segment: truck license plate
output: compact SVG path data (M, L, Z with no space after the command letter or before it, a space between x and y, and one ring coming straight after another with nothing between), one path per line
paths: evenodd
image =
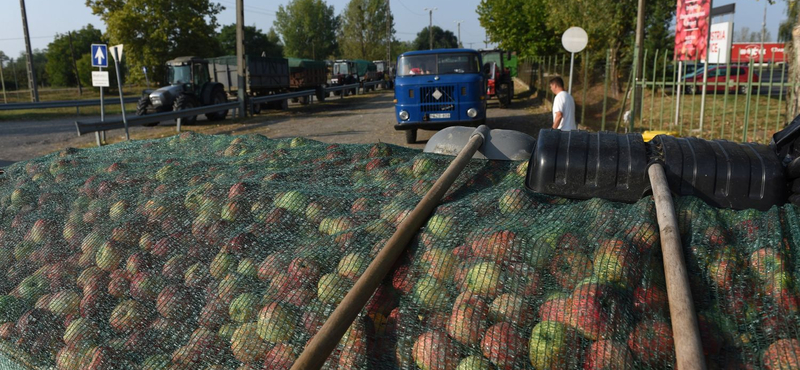
M450 113L432 113L431 115L430 113L430 118L435 119L450 118Z

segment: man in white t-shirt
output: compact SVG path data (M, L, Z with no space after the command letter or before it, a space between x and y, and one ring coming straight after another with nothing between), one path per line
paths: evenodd
M564 90L564 83L562 77L555 77L550 80L549 86L555 97L553 103L553 123L552 128L565 131L578 130L575 121L575 105L574 100L570 94Z

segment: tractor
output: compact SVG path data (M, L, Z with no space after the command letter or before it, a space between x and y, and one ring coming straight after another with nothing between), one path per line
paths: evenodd
M483 66L483 72L487 79L487 99L493 97L497 97L500 107L504 108L510 105L514 94L514 87L510 71L504 64L505 59L510 59L511 52L505 52L498 49L481 51ZM504 58L504 53L508 53L508 58Z
M191 56L177 58L166 63L168 70L168 85L155 90L145 90L138 103L136 113L140 116L148 114L182 110L205 106L227 103L227 97L224 86L220 83L212 81L209 75L208 60ZM228 113L227 109L206 114L207 119L212 120L223 120ZM185 124L192 124L196 122L197 116L184 118ZM153 126L159 123L153 123L146 126Z

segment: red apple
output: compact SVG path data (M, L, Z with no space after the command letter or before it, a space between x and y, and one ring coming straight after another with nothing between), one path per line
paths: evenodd
M518 334L513 324L502 322L491 326L486 332L481 342L482 354L500 369L516 369L526 356L525 355L528 351L528 346L522 336Z
M666 367L674 365L675 361L674 352L675 351L671 327L667 322L659 320L646 320L638 323L634 330L630 334L628 340L628 346L631 350L632 354L644 365L652 367Z
M634 360L626 344L612 340L602 339L591 344L587 350L583 370L625 370L634 368Z
M769 370L800 369L800 340L796 339L779 339L773 343L766 349L762 355L762 362L765 369Z
M412 355L415 362L420 369L425 370L455 370L458 360L458 349L455 343L445 334L439 331L429 331L419 336L413 346Z

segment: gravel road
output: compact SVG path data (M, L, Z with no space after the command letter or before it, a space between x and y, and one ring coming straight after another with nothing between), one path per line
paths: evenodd
M373 143L378 141L418 148L424 147L426 140L436 132L419 130L418 143L409 145L405 143L405 133L393 129L394 119L393 96L391 92L378 90L369 94L349 97L344 99L330 98L325 102L303 106L292 104L287 111L264 111L260 114L234 123L229 119L219 122L200 121L192 126L182 126L187 130L197 131L206 134L246 134L257 133L272 138L280 138L301 136L325 142L350 143ZM74 122L76 117L55 120L35 121L0 121L0 168L15 162L33 158L68 147L92 147L95 143L94 134L78 137ZM500 110L495 101L490 101L487 123L492 128L516 129L535 136L539 129L548 126L550 116L539 100L533 99L528 92L518 95L510 108ZM133 139L165 137L175 135L175 123L165 122L156 127L132 127L130 131ZM109 131L107 139L113 143L124 139L124 130ZM81 117L80 120L91 121L92 118Z

